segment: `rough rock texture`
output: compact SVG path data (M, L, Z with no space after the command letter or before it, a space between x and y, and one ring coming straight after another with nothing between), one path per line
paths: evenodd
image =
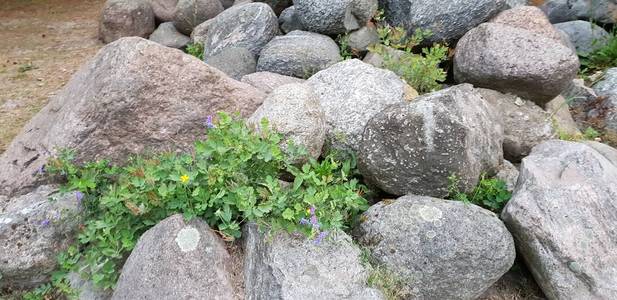
M502 180L506 183L507 189L508 191L512 192L516 185L518 179L519 173L518 169L508 160L503 160L503 161L495 177L496 178Z
M95 287L93 281L86 280L80 277L80 275L74 272L68 273L68 278L71 288L79 292L79 300L107 300L111 299L112 291L108 290L101 290Z
M545 0L540 7L548 16L552 23L557 23L575 20L580 18L583 19L591 19L603 23L617 23L617 3L613 0Z
M617 167L602 155L585 144L560 141L549 141L534 148L532 154L523 160L520 171L519 181L513 196L502 213L502 218L514 236L520 253L526 261L538 283L549 299L617 299L617 232L613 226L617 220Z
M144 233L140 238L134 249L124 265L112 298L120 300L131 299L207 299L223 300L233 299L234 292L231 281L230 267L230 257L223 242L216 233L212 231L204 221L196 218L187 223L182 215L176 214L164 220Z
M206 21L215 17L224 10L223 6L219 0L179 0L176 8L176 12L173 19L173 23L177 30L186 35L190 35L194 28L198 25Z
M277 88L265 99L263 103L248 120L248 123L257 128L260 128L262 119L265 118L269 121L269 126L283 135L282 148L286 149L288 140L293 141L295 145L303 146L307 151L310 157L317 159L319 157L325 140L326 132L326 124L324 112L319 103L319 99L310 86L303 84L287 84Z
M505 0L507 9L508 8L512 8L520 6L524 6L528 4L527 2L529 1L525 0Z
M409 34L413 33L417 28L429 29L433 34L423 41L428 44L436 42L447 42L452 45L469 30L488 20L506 7L504 0L381 0L380 2L384 8L387 22L393 26L401 26L405 28Z
M420 196L408 195L395 200L382 201L371 207L364 215L364 220L357 229L360 242L371 250L373 258L402 277L414 296L409 299L474 299L478 297L504 274L512 266L515 256L514 242L509 232L496 215L489 211L471 204Z
M567 89L562 92L563 97L570 100L567 103L570 108L573 117L578 126L584 128L585 122L587 118L587 112L589 111L589 107L597 100L598 96L595 91L591 88L587 87L583 79L574 79L570 84Z
M524 157L528 155L533 147L545 141L555 138L556 134L552 122L551 115L532 102L510 94L503 94L493 90L478 88L477 90L482 96L494 109L499 115L498 120L503 125L504 133L503 149L505 158L513 162L519 162Z
M379 68L382 68L384 64L384 57L381 55L374 52L370 52L365 55L363 62L367 63ZM398 61L405 53L404 51L392 48L393 47L384 46L380 49L389 56L392 61Z
M559 42L544 35L523 29L496 23L485 23L469 31L458 43L454 59L454 77L459 82L467 82L479 87L484 87L507 93L512 93L533 101L538 104L542 105L559 95L576 76L579 66L578 58L573 51Z
M214 19L210 19L196 26L191 33L190 37L193 42L196 43L204 44L207 38L209 26L213 23Z
M330 37L315 33L303 31L292 31L286 35L273 38L263 49L260 54L257 67L257 71L267 71L289 76L293 76L301 78L307 78L320 71L342 60L338 45Z
M109 43L123 37L136 36L147 38L155 29L155 21L154 14L150 5L146 0L108 0L105 4L99 22L99 38L105 43Z
M298 78L287 76L282 75L270 72L257 72L252 74L246 75L242 77L241 81L248 84L265 93L271 93L275 89L280 86L287 84L297 83L301 83L305 82L305 80Z
M592 148L596 151L602 155L607 159L613 164L617 167L617 149L603 143L598 142L594 141L585 141L584 143L588 146Z
M279 33L277 17L269 6L263 3L249 3L231 7L216 17L212 24L209 26L208 31L204 44L205 53L209 53L209 55L216 55L224 49L231 46L248 48L256 57L260 53L262 48L275 36Z
M172 22L167 22L159 25L159 27L151 34L149 38L150 40L171 48L184 48L191 40L190 38L177 31Z
M327 145L336 149L357 151L365 125L376 114L389 105L405 101L406 84L394 73L387 70L379 69L355 59L338 63L327 69L317 73L306 81L312 87L320 99L320 103L325 112L328 130L327 135Z
M601 104L599 109L594 112L590 111L587 116L598 120L601 126L607 134L609 139L615 143L617 143L617 68L611 68L606 71L602 80L594 85L593 88L597 95L605 99Z
M232 78L239 80L244 76L255 72L257 63L255 57L248 49L239 47L229 47L215 55L205 57L204 61L208 64L222 71Z
M475 187L481 174L485 172L493 175L503 159L503 129L497 118L497 114L471 85L464 84L421 96L410 103L401 103L389 106L371 119L366 126L359 149L358 158L359 168L364 178L389 194L398 195L412 194L442 197L448 196L449 175L455 174L460 178L460 190L469 191Z
M282 233L275 236L270 239L260 232L255 224L245 226L243 236L245 237L244 248L245 255L244 270L246 293L245 299L251 300L266 299L359 299L363 300L378 299L383 299L381 293L365 286L368 273L360 263L360 249L354 245L351 238L343 232L338 232L317 245L311 240Z
M171 49L141 38L124 38L101 49L93 59L79 70L67 84L63 91L56 95L25 127L0 157L0 194L14 194L24 188L30 189L36 186L37 178L32 175L59 149L69 148L75 150L77 162L106 158L114 162L122 162L127 156L145 151L190 150L196 137L202 135L205 117L219 111L240 112L244 117L252 114L262 102L265 95L248 85L234 80L195 58L175 49Z
M576 123L573 118L565 98L560 95L554 99L549 102L545 105L545 110L550 114L553 125L558 135L566 134L572 136L576 136L582 134L578 128Z
M296 14L295 8L296 7L292 6L282 11L278 19L280 28L283 33L288 33L295 30L304 30L304 26L299 21Z
M173 21L173 17L174 17L178 0L147 0L150 4L156 19L162 23L167 22Z
M39 187L30 193L10 199L6 202L0 202L0 275L0 289L7 287L26 288L33 288L49 280L51 272L55 270L57 263L57 255L71 244L80 221L79 215L80 205L74 193L60 194L55 186L44 185Z
M367 25L349 34L348 42L348 46L354 51L360 52L367 51L367 49L370 45L379 43L380 41L379 35L374 25Z
M303 26L308 31L331 35L340 34L358 29L368 22L377 10L378 0L294 0L294 5L297 17Z
M602 47L607 43L609 37L609 33L601 27L589 22L581 20L571 21L553 25L558 29L566 33L569 39L573 44L577 52L582 55L586 55L593 51Z
M558 41L561 41L561 36L559 33L550 22L542 10L534 6L521 6L506 10L498 14L497 16L490 20L490 22L502 24L524 29L538 33Z

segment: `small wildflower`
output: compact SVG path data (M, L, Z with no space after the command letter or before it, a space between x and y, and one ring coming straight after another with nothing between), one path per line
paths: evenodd
M310 225L310 221L304 218L302 218L299 223L301 224L299 225Z
M50 220L49 219L45 219L40 222L40 226L45 227L46 227L50 224Z
M215 125L213 123L213 119L211 115L207 117L206 120L205 124L207 128L212 129L210 128L215 128Z
M319 228L319 225L317 217L314 214L310 219L310 223L313 227L314 228Z
M82 201L84 197L84 194L80 191L76 191L75 194L78 204L81 205Z
M180 180L181 182L186 184L189 180L190 179L188 175L184 174L186 175L182 175L180 178Z
M314 242L317 246L318 245L323 241L323 239L327 237L329 233L328 231L323 231L318 234L319 235L315 238Z
M41 165L43 166L40 166L37 172L40 175L44 175L46 171L45 169L45 165Z
M315 210L316 210L314 206L311 206L309 210L309 213L314 216L315 214Z

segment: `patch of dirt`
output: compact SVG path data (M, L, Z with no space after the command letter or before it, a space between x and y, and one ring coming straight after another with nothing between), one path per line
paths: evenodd
M47 102L49 97L61 89L80 66L97 52L103 45L97 38L99 15L105 1L101 0L2 0L0 7L0 154L4 151L13 138L18 134L31 117L39 111Z

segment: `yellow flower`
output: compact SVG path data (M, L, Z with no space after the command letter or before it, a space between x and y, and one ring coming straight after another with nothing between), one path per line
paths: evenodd
M180 178L181 182L183 183L187 183L189 180L189 176L187 175L182 175Z

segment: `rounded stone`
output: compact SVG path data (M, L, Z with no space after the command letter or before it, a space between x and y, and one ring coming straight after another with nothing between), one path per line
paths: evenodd
M198 25L216 16L224 10L223 6L219 0L179 0L176 7L176 11L173 20L174 25L177 29L177 30L186 35L190 35L194 28Z
M295 0L294 5L297 16L300 22L306 30L329 35L335 35L358 29L368 22L375 13L378 5L377 0Z
M105 43L109 43L114 41L123 37L136 36L146 38L154 31L155 25L155 21L154 14L150 5L146 0L108 0L105 5L101 14L99 26L99 38Z

